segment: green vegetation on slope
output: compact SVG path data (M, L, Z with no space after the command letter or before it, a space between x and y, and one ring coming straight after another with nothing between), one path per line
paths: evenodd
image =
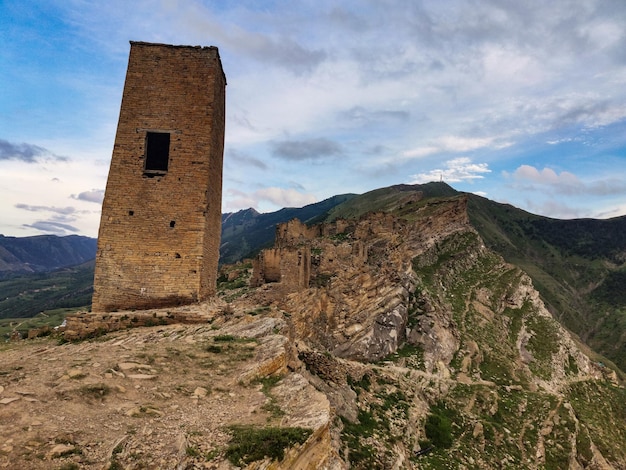
M312 432L310 429L298 427L288 427L284 428L274 427L261 427L237 425L232 425L229 429L232 435L232 439L225 453L226 456L232 464L240 466L269 457L271 460L282 460L284 456L284 450L296 444L301 444L306 441Z
M431 198L448 197L458 195L456 191L444 183L429 183L421 185L398 185L371 191L361 195L354 197L329 211L326 221L331 221L340 218L350 219L357 218L368 212L379 211L391 212L400 207L403 198L413 194L421 193L421 198Z
M43 311L64 308L82 307L86 308L90 305L93 291L93 273L94 261L73 267L61 269L50 273L39 273L26 275L0 280L0 291L3 295L0 299L0 318L23 318L32 317Z
M18 331L24 338L28 334L29 330L42 328L47 326L51 328L61 325L66 316L82 309L78 308L60 308L43 312L31 318L6 318L0 319L0 342L8 339L11 335L13 331Z
M616 363L622 370L626 372L626 339L619 333L626 324L626 295L623 287L626 276L624 269L620 267L626 259L626 217L603 220L588 219L560 220L537 216L508 205L500 204L478 196L470 195L468 209L471 222L478 231L488 247L499 253L509 262L517 265L531 276L534 284L555 317L594 349Z

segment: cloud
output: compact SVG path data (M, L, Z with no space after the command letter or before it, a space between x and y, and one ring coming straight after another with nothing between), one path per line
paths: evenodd
M558 174L553 170L549 168L545 168L540 171L535 167L528 165L522 165L517 168L513 174L513 178L520 181L528 181L544 185L563 186L579 186L582 184L578 178L574 174L564 171Z
M432 141L426 145L407 150L402 153L402 158L407 159L420 158L439 153L461 153L476 150L481 148L490 147L498 149L505 148L511 144L508 142L497 142L495 137L481 138L468 138L449 135Z
M464 181L472 181L476 179L482 179L484 173L490 173L491 171L486 163L472 163L470 159L466 157L462 157L446 161L444 169L435 169L425 173L416 174L411 176L410 184L420 184L429 182L442 180L448 183L452 183Z
M232 211L250 207L257 209L262 202L268 202L280 208L287 207L300 207L317 202L317 198L313 195L304 193L293 188L287 188L270 187L260 189L250 193L231 189L227 191L228 197L225 204L227 210Z
M611 207L605 208L599 212L593 215L598 218L609 218L623 216L626 212L626 203L619 203Z
M272 142L271 146L273 155L282 159L298 161L307 160L316 160L328 157L338 156L342 154L342 149L336 142L323 138L315 138L317 139L299 140L290 140L278 142Z
M70 224L78 220L74 215L76 209L69 207L65 208L61 208L42 206L30 206L23 204L17 204L16 207L21 206L20 208L36 212L47 211L55 213L46 220L40 220L36 221L31 224L23 224L23 226L35 229L47 233L62 235L79 232L81 230Z
M221 48L235 50L241 54L265 64L272 63L299 75L310 72L326 59L328 55L324 49L309 47L294 39L292 35L284 27L284 23L299 22L303 18L285 18L289 13L285 10L272 29L278 33L272 34L258 31L269 20L265 13L255 13L250 10L246 11L247 21L243 21L238 24L229 23L224 17L221 21L216 20L216 13L198 5L191 4L188 9L179 8L173 9L167 17L179 20L179 27L185 30L192 29L204 37L207 31L220 42Z
M311 204L317 201L316 197L310 194L306 194L299 192L295 189L286 189L274 187L266 188L255 191L254 195L261 200L266 200L280 207L301 207L305 205Z
M565 219L570 219L582 217L583 215L579 209L571 207L568 205L558 201L550 200L539 202L537 202L526 200L526 209L535 214L542 214L552 218Z
M59 235L65 235L69 233L75 233L79 232L79 229L71 225L64 223L49 220L47 221L37 221L31 224L23 224L24 227L34 228L35 229L47 233Z
M309 49L289 38L281 38L275 39L261 34L253 33L240 34L238 37L232 37L232 43L245 53L261 61L267 62L271 62L291 70L297 74L303 74L311 71L328 57L326 53L323 49Z
M411 115L408 111L398 110L373 110L367 109L361 106L355 106L340 113L340 117L349 121L351 121L361 125L372 124L370 123L378 124L387 122L390 123L406 122L410 119Z
M16 208L25 210L33 212L51 212L63 215L75 214L76 210L75 208L70 206L61 208L53 206L48 206L30 205L19 203L14 205Z
M232 212L237 211L241 209L254 208L258 208L258 200L251 195L242 191L235 189L230 189L226 190L224 205L224 212Z
M1 139L0 140L0 160L17 160L29 163L34 163L43 158L51 158L63 161L67 160L67 158L58 156L46 149L33 144L23 143L17 144Z
M514 180L514 184L521 189L538 191L547 190L551 192L567 195L577 195L584 194L598 196L605 196L626 193L626 180L615 178L610 178L585 182L579 179L575 174L565 171L558 173L550 168L546 168L539 170L533 166L529 165L520 165L512 174L504 173L504 177L510 177Z
M235 150L228 150L228 158L238 163L246 165L255 167L262 170L267 170L268 166L262 161L258 159L244 154Z
M101 204L103 200L105 191L101 189L93 189L91 190L82 192L76 195L74 194L69 197L74 199Z

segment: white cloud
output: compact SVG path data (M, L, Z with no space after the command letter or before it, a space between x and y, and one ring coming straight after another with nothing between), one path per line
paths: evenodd
M76 195L74 194L71 195L71 198L99 204L102 204L104 196L104 190L100 189L93 189L91 190L82 192Z
M480 149L488 148L495 149L501 149L510 146L511 142L500 141L494 137L478 138L470 138L448 135L430 141L425 145L407 150L401 153L401 159L407 160L423 158L432 155L443 153L463 153Z
M300 207L317 202L317 198L311 194L304 193L292 188L267 187L257 190L251 193L246 193L239 190L228 190L225 202L225 211L230 212L251 207L256 209L265 204L270 203L272 211L285 207Z
M550 185L564 187L576 187L582 185L581 181L572 173L565 171L558 173L548 167L541 170L529 165L522 165L517 168L513 174L513 178L522 181L528 181L544 185Z
M76 208L69 206L65 207L45 206L36 206L20 203L15 204L15 208L22 209L33 212L50 212L59 214L66 215L72 214L76 212Z
M228 189L225 194L223 212L231 212L250 207L264 212L277 210L286 207L300 207L317 202L317 198L313 195L298 191L292 188L285 189L285 188L270 187L259 189L250 193L234 189Z
M531 212L537 214L541 214L549 217L563 219L568 219L579 218L583 216L581 208L571 206L562 202L553 200L536 201L526 200L526 208Z
M255 191L254 196L260 200L266 200L274 204L279 207L301 207L305 205L311 204L317 201L316 197L310 194L302 193L294 189L286 189L275 187L269 187L271 188L266 188Z
M626 194L626 180L618 178L610 177L603 179L588 181L583 181L574 174L566 171L557 172L550 168L546 168L539 170L533 166L529 165L521 165L511 175L505 173L505 177L512 178L515 186L520 189L539 191L547 191L567 195L580 195L584 194L598 196L603 196L619 194Z
M492 172L486 163L473 163L468 157L461 157L445 162L445 168L432 170L428 172L416 174L411 176L410 184L420 184L432 181L437 181L442 180L448 183L452 183L464 181L471 181L484 178L484 174Z

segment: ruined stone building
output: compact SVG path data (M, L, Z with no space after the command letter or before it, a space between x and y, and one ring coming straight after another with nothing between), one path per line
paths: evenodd
M100 223L92 311L110 311L118 309L147 308L188 303L205 299L215 293L221 228L221 203L226 81L218 51L216 47L184 46L132 42L119 119Z

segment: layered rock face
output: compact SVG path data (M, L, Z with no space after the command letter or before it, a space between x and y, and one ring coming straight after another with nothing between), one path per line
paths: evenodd
M434 204L423 209L424 216L411 220L386 213L372 213L357 221L338 220L330 224L308 227L296 220L277 226L276 248L263 251L256 263L253 284L265 286L264 293L292 315L297 336L325 349L340 357L375 362L396 351L399 345L406 339L409 301L418 280L411 263L414 258L453 234L472 230L468 223L465 198L459 198L443 204Z
M609 393L611 404L625 396L622 388L615 388L615 374L587 357L546 309L527 275L487 249L468 221L464 196L422 204L414 198L391 213L371 213L358 220L343 220L310 228L293 221L278 227L276 246L271 252L277 262L273 278L262 284L250 296L284 310L309 380L328 396L344 424L338 429L346 461L354 468L419 468L434 468L451 461L463 468L619 468L626 463L626 451L616 449L608 427L594 419L595 405L586 400ZM302 286L302 275L295 284L290 276L303 265L289 264L295 251L311 258L309 286ZM429 422L448 423L450 442L441 442ZM620 442L626 444L626 430L618 418L610 418Z

